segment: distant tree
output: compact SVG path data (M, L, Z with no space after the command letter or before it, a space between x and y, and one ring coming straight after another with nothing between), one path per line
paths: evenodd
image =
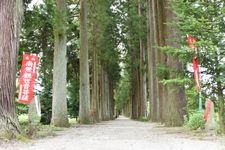
M147 21L146 14L146 1L132 1L130 0L125 2L121 2L122 6L118 7L124 12L120 15L122 22L121 20L122 26L122 31L121 35L123 40L121 41L124 45L125 57L124 56L125 69L128 70L129 82L131 83L130 90L129 100L128 105L131 105L130 113L132 119L139 119L143 118L147 116L147 92L146 71L147 73L146 64L146 54L145 56L147 46L146 35L147 30L146 19Z
M91 70L91 83L92 87L91 92L91 111L94 121L103 120L109 120L114 118L114 108L115 104L114 99L114 90L118 81L120 77L119 73L120 73L119 61L120 61L118 46L119 42L119 30L117 26L119 24L118 19L119 17L112 7L118 5L117 1L111 0L106 1L102 0L91 0L90 3L90 13L89 13L91 29L90 36L90 44L89 48L91 56L90 59L92 63ZM104 22L101 21L104 20Z
M130 115L130 110L127 109L130 107L126 107L129 105L129 99L130 91L127 89L130 89L131 83L128 78L129 77L126 69L125 71L122 75L121 79L116 89L115 97L116 103L116 109L117 113L119 113L125 115L129 117Z

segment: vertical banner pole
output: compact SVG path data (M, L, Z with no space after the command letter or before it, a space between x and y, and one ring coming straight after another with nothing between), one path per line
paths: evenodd
M196 82L197 87L199 91L199 111L202 112L202 95L201 91L200 72L201 74L200 68L197 56L198 56L198 50L196 46L194 44L196 41L197 40L190 35L187 35L187 41L189 45L189 48L194 50L195 51L195 55L196 55L193 60L194 75ZM197 60L195 60L196 58ZM196 71L197 70L199 71Z
M40 118L41 116L41 107L40 102L39 95L35 95L34 99L35 101L36 111L37 109L37 114ZM38 61L37 68L36 78L38 79L39 77L39 69L40 61ZM40 52L38 55L39 60L42 58L43 54L43 52Z

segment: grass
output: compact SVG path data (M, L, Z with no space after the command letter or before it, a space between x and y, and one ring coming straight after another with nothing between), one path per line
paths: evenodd
M39 123L23 123L22 125L21 123L22 132L20 136L19 135L18 139L23 141L23 138L32 139L42 138L45 137L50 136L54 136L57 134L54 132L58 131L62 131L64 129L62 128L57 127L50 125L43 125Z
M30 142L32 138L33 139L41 138L49 136L55 136L57 131L61 131L65 128L56 127L52 125L44 125L40 123L38 122L40 121L36 121L33 123L29 123L28 119L28 115L26 114L21 114L23 115L19 115L18 118L22 129L22 133L21 134L17 136L17 140L19 140L23 142ZM70 126L71 126L77 123L76 119L74 118L69 118L69 122Z
M69 122L70 126L77 124L77 119L75 118L69 118Z
M22 114L18 116L19 121L21 124L26 123L28 123L28 115L26 114Z

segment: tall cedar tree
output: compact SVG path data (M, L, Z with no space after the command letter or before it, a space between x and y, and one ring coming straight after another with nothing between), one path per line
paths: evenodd
M67 98L66 100L67 92L67 86L66 88L67 82L66 78L67 76L67 55L66 57L67 52L66 51L67 47L66 42L67 41L66 34L67 16L66 11L66 1L64 0L56 0L55 16L54 29L55 46L54 53L53 77L53 92L52 111L52 115L51 124L61 127L65 127L69 126L68 120L67 109Z
M14 135L20 132L20 128L16 114L15 101L15 91L16 73L17 69L16 69L18 49L19 47L19 32L21 20L22 12L22 1L8 0L2 0L0 3L0 59L0 135L4 134Z
M88 53L88 20L87 15L88 7L87 0L80 0L80 94L79 113L79 122L83 124L87 124L91 123L91 119L90 100L90 93L89 76L89 72Z
M165 46L170 46L178 48L178 46L175 41L179 40L178 30L171 26L169 22L177 20L175 15L170 8L170 1L166 0L158 0L160 1L149 0L148 3L148 49L148 73L150 83L149 86L150 102L151 110L150 108L151 116L152 121L160 121L170 126L178 126L183 124L184 115L186 115L185 109L186 103L184 88L180 85L174 82L166 85L162 85L161 80L173 80L177 78L180 72L182 72L182 63L178 60L169 55L165 55L158 47ZM168 67L171 71L161 77L156 74L158 64L162 64Z

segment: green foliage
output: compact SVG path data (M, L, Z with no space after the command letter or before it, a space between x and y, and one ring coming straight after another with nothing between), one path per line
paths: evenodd
M71 78L70 83L68 86L68 110L69 116L73 118L77 118L79 113L79 78L74 78L76 79L72 79Z
M170 70L169 69L167 66L160 64L158 64L156 68L157 68L156 71L156 75L158 76L160 80L165 79L165 78L169 73Z
M185 128L186 127L191 130L204 129L205 122L203 118L203 113L199 112L194 112L196 113L191 114L189 120L186 120L185 124Z
M190 34L194 36L194 37L198 39L197 45L202 67L208 68L205 73L212 76L205 86L208 89L212 88L216 90L216 86L214 83L221 82L223 85L223 78L219 78L225 74L224 69L220 69L220 65L221 66L225 65L223 60L225 53L224 45L225 46L224 40L224 36L225 30L224 31L225 24L223 20L224 12L225 7L223 1L192 1L174 0L173 7L177 15L179 20L176 24L180 31L183 36L183 42L186 42L185 34ZM211 96L214 93L210 93Z
M164 85L169 84L174 84L181 85L185 85L185 84L190 82L190 79L186 78L181 78L177 77L179 78L169 79L164 79L159 82L163 83Z
M69 122L70 126L75 125L77 123L77 119L75 118L69 118Z
M68 21L67 27L68 25L67 34L67 38L69 45L68 43L67 50L67 56L68 60L67 67L67 84L68 82L67 91L68 92L67 95L68 95L67 100L68 113L70 117L74 117L76 118L78 117L79 109L79 65L79 56L78 58L79 52L79 45L78 47L79 33L78 27L79 25L79 21L74 19L74 15L79 13L79 9L76 7L68 9L68 17L67 21ZM71 4L72 5L74 4L74 0Z
M197 46L198 57L200 58L200 63L201 67L206 68L204 71L204 76L208 75L207 76L207 81L204 81L201 87L203 90L203 95L208 97L215 96L217 100L221 98L224 99L225 82L224 81L225 70L223 69L224 65L225 48L225 36L224 38L225 30L225 24L224 19L225 9L225 5L223 1L208 1L194 0L196 1L188 0L173 0L171 7L173 8L178 18L175 23L176 27L180 29L180 35L182 35L181 40L182 38L182 43L186 43L186 34L190 34L197 39L197 43L194 44ZM219 109L223 110L223 106L219 106ZM223 114L221 118L225 117ZM191 60L188 61L191 62Z
M26 124L28 121L28 115L26 114L22 114L18 115L18 117L20 124Z
M147 117L142 117L137 120L144 122L148 122L150 119Z
M129 81L128 74L124 74L121 79L117 87L115 96L116 104L116 109L118 112L122 112L123 109L126 104L127 104L131 93L130 92L131 86L131 82Z
M161 80L159 81L165 85L168 84L186 85L189 84L193 81L190 78L186 77L183 73L179 73L179 72L168 67L164 65L160 64L158 64L156 68L156 73L157 77ZM172 72L175 77L174 77L171 79L166 79L169 77L167 76L171 74Z
M66 12L68 12L64 9L66 9L66 6L64 6L60 8L59 8L56 6L55 5L54 14L53 20L54 30L55 35L56 33L60 35L65 33L66 31L66 27L65 29L64 23L67 22L67 16Z
M191 60L191 58L193 54L194 53L190 52L189 51L186 47L178 48L180 49L168 46L163 46L165 47L160 47L160 50L171 56L173 56L176 60L177 58L184 63L186 63Z
M16 101L17 111L18 116L19 115L24 114L28 112L28 105L23 104L19 103L17 102L19 101Z
M119 80L120 78L120 72L121 70L119 66L120 58L120 53L118 48L119 42L118 35L119 37L119 29L117 25L118 24L119 24L116 13L113 12L111 7L112 7L114 1L113 0L107 1L98 0L96 3L98 4L95 9L96 9L94 20L98 29L99 30L97 34L99 35L97 42L98 55L100 59L101 64L103 67L105 71L107 71L110 76L110 81L111 79L115 85ZM104 20L104 22L101 21Z
M147 70L145 64L148 64L147 63L143 61L143 64L141 64L141 56L140 56L142 52L140 53L141 49L140 48L140 41L142 42L143 50L144 52L145 48L143 45L144 45L148 42L146 41L147 35L147 31L146 26L147 28L146 8L146 2L144 1L120 1L120 5L117 7L119 10L117 13L120 18L120 23L119 21L121 31L120 32L120 42L124 44L121 48L122 58L124 69L123 67L125 73L121 80L117 89L118 98L116 99L118 104L118 109L121 110L127 103L128 105L128 100L133 99L131 91L140 90L135 87L139 84L136 84L140 72L144 73ZM148 59L146 58L142 58L142 60L146 60ZM139 10L139 6L140 8L141 6L140 11ZM144 57L148 56L146 55L146 53Z
M199 103L198 105L199 96L197 90L195 86L191 86L193 87L186 88L187 104L187 109L188 113L192 113L196 111L198 108Z

